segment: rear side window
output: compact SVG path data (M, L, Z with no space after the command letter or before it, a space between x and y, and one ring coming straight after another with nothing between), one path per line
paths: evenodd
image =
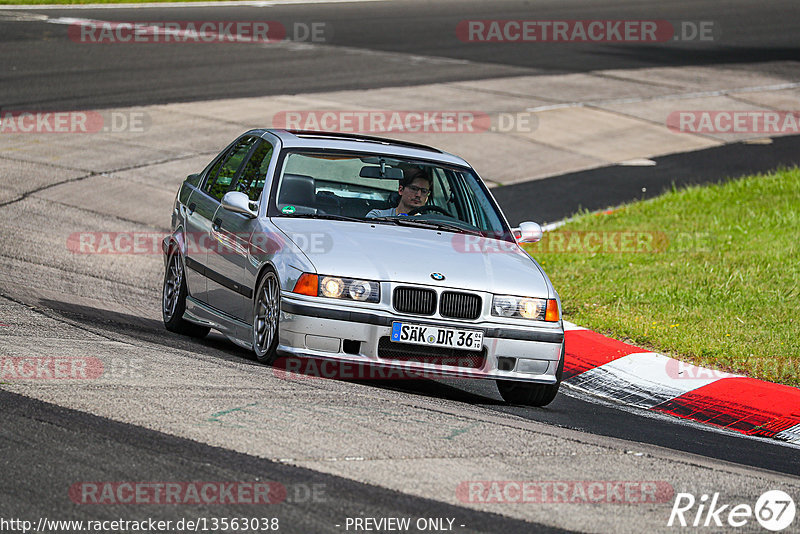
M220 201L224 195L228 190L239 168L252 147L259 138L247 136L235 144L228 152L225 157L219 160L210 171L205 186L203 190L210 195Z
M255 150L243 169L234 190L247 194L250 200L254 202L258 202L266 180L266 175L273 152L273 146L264 140Z

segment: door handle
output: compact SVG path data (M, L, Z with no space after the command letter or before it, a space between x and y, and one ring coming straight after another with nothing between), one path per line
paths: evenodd
M195 211L196 207L196 203L190 203L188 206L188 214L191 215Z
M219 231L221 227L222 220L219 218L217 218L213 221L212 228L215 231Z

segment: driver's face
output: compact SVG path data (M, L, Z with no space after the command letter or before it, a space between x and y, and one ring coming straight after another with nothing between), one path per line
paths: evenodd
M398 191L401 196L401 204L404 204L411 209L423 206L428 200L430 184L427 180L420 178L415 178L409 186L400 186ZM423 190L428 191L423 194Z

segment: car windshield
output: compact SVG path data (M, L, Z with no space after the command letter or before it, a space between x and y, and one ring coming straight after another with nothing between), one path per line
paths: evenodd
M410 226L455 232L461 232L508 240L512 239L504 221L482 182L471 169L381 155L373 155L299 151L288 153L283 162L272 196L273 202L270 215L282 217L313 217Z

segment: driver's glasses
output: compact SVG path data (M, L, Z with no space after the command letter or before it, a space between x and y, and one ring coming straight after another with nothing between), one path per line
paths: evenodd
M415 193L419 193L423 196L427 196L430 192L432 190L425 188L419 187L414 185L405 186Z

